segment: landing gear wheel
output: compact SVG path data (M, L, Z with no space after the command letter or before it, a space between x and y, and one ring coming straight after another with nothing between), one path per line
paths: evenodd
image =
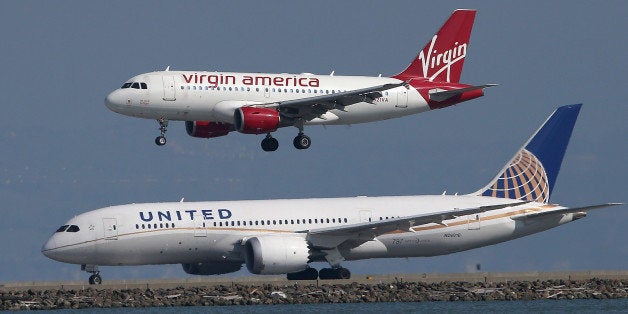
M350 279L351 275L351 274L349 270L345 268L337 268L339 269L335 269L335 270L337 274L337 279Z
M167 141L165 137L163 136L159 136L155 138L155 141L156 145L161 146L165 145Z
M94 285L94 284L98 285L102 284L102 279L100 275L98 274L94 274L89 277L89 283L90 285Z
M287 279L290 280L314 280L318 279L319 274L317 270L314 268L309 267L304 270L296 273L288 273L287 275Z
M329 268L322 268L319 272L319 277L321 280L334 279L335 279L333 269Z
M168 124L168 120L164 118L161 118L157 120L157 121L159 125L160 135L155 140L156 145L161 146L165 145L166 144L166 140L165 135L167 130Z
M268 152L271 151L275 151L277 150L279 145L278 140L274 138L273 138L269 133L263 141L262 139L261 146L263 150Z
M350 279L351 275L350 271L348 269L340 267L341 268L324 268L319 271L319 275L320 279Z
M310 147L311 143L311 139L306 135L300 132L294 139L293 142L295 148L300 149L306 149Z

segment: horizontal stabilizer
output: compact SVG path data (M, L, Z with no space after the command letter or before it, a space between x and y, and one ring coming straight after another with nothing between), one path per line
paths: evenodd
M553 215L575 213L582 212L586 212L590 210L598 209L612 206L623 205L623 203L608 203L604 204L601 204L582 207L572 208L567 208L556 210L549 210L540 212L536 212L520 216L514 217L511 219L518 220L525 219L536 218Z
M474 86L464 88L451 90L441 91L430 92L429 95L430 100L439 102L444 101L467 92L475 90L482 89L490 87L497 86L497 84L484 84L486 85Z

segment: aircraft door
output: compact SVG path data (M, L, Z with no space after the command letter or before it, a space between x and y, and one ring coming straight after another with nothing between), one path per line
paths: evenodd
M402 87L403 88L399 88L399 90L397 93L397 101L395 107L400 108L407 108L407 102L408 94L407 89Z
M164 93L163 100L169 101L173 101L176 100L174 76L163 76L163 85Z
M106 240L117 240L118 238L118 234L117 219L115 218L103 218L103 222L104 238Z

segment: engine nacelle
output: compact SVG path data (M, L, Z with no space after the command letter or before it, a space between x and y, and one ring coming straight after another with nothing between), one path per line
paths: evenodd
M205 138L212 138L226 135L230 132L235 130L232 124L226 123L217 122L201 121L185 121L186 128L186 132L192 137Z
M203 262L201 263L189 263L181 264L184 271L189 274L196 275L213 275L224 274L228 273L235 272L241 269L242 263L215 262Z
M234 124L237 131L247 134L262 134L276 131L279 125L280 119L279 112L275 109L251 107L241 107L236 110L234 116Z
M289 236L261 236L248 239L245 243L245 259L248 270L254 274L283 274L301 271L307 268L310 261L310 250L307 242L303 237Z

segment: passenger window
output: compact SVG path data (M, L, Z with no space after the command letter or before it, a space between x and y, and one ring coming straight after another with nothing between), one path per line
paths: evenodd
M62 232L66 231L66 229L70 226L68 225L64 225L60 227L54 232Z
M80 230L78 226L74 225L70 225L66 231L69 232L78 232Z
M139 83L135 82L136 83L132 83L131 88L138 89L140 89Z
M147 89L147 84L142 82L141 84L140 82L141 88L142 89Z
M126 82L128 83L124 83L121 88L124 89L128 88L133 84L130 82Z

